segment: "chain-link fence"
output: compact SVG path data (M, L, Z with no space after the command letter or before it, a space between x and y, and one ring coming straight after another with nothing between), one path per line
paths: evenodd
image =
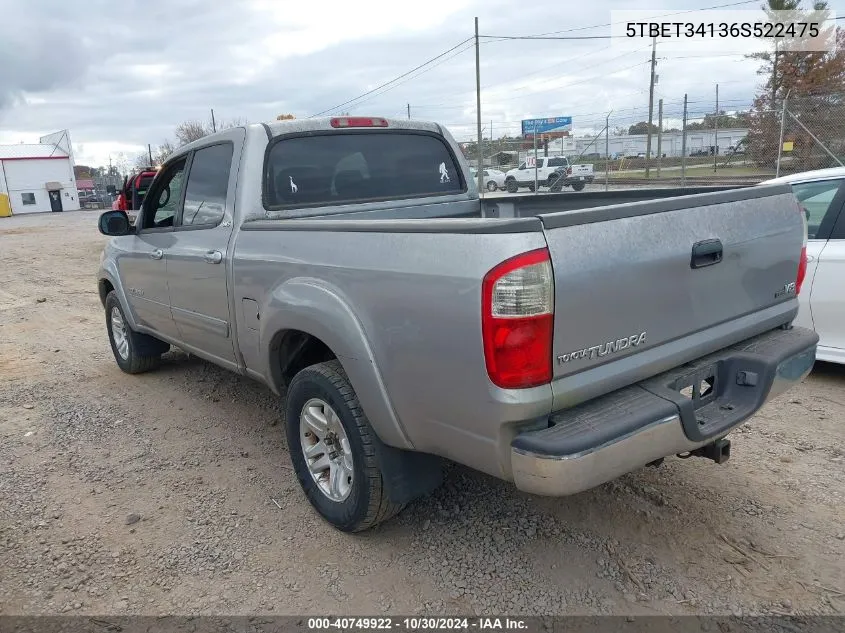
M762 110L728 103L716 110L715 104L690 103L684 98L655 104L650 135L648 125L648 108L631 109L622 114L595 115L573 118L574 136L541 135L535 140L514 135L484 140L482 146L484 168L505 172L530 162L528 158L566 156L571 162L591 164L595 175L594 185L619 186L645 185L654 186L748 185L789 173L835 166L845 163L845 95L818 95L814 96L791 96L776 110ZM478 163L477 143L470 141L461 145L473 167ZM508 128L508 122L499 122L500 128Z
M780 174L842 166L845 162L845 94L786 97L780 116L780 134L773 139L768 125L765 134L752 133L752 148L759 146L766 147L774 141L779 151L775 163L775 172Z

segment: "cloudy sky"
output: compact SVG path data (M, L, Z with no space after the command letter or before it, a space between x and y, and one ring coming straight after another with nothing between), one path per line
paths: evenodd
M0 0L4 26L0 44L0 143L34 142L42 134L69 128L78 164L106 164L121 153L130 158L173 135L173 128L184 120L208 120L211 107L219 119L269 120L284 112L302 118L326 111L405 117L410 103L411 116L446 123L460 141L475 135L475 55L471 40L474 16L479 16L482 41L480 52L484 135L518 134L522 118L571 115L576 133L602 128L605 115L612 109L611 125L625 126L647 117L650 46L644 39L624 50L604 39L533 40L500 38L554 33L558 37L609 35L612 12L632 6L615 0L584 2L552 0L430 0L406 4L392 0L322 0L318 3L289 0L239 0L215 3L197 0L76 0ZM658 82L655 99L663 98L667 118L680 117L684 92L688 93L693 117L713 110L717 82L723 109L747 108L759 84L755 62L715 46L697 53L662 50L658 43ZM660 15L737 2L731 0L652 0L648 6ZM454 49L422 69L359 100L341 105L450 49ZM757 1L731 8L758 10Z

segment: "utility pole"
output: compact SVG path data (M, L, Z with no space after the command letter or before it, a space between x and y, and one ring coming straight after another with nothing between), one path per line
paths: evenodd
M663 99L661 98L658 105L658 121L657 144L657 178L660 178L661 169L662 147L662 132L663 110Z
M685 186L687 143L687 134L686 136L687 128L687 95L685 92L684 99L684 104L682 126L682 157L681 164L682 186Z
M645 177L649 179L649 163L651 155L651 142L652 136L653 114L654 87L655 83L656 51L656 36L653 40L651 59L650 81L649 92L649 109L648 122L647 139L646 158Z
M411 118L410 109L410 105L408 102L407 107L407 117L410 121Z
M151 144L148 144L148 151L150 166L154 168L153 161L151 150Z
M776 39L775 42L775 46L773 63L772 72L772 81L771 106L772 110L775 106L775 102L777 90L777 79L778 57L778 44Z
M714 120L714 174L717 170L718 150L718 127L719 105L719 87L716 83L716 112Z
M481 114L481 97L480 74L479 28L478 17L475 17L475 41L476 75L477 118L477 143L478 163L477 168L478 190L480 196L483 189L483 158L482 137Z
M779 177L780 173L781 155L782 155L784 132L787 102L790 92L789 89L783 101L780 125L779 143L778 148L776 167L776 172L775 176Z
M216 132L216 124L213 107L211 110L211 116L212 122L213 132Z
M606 117L605 136L606 134L605 151L605 191L609 190L608 189L609 179L609 119L612 112L611 110Z

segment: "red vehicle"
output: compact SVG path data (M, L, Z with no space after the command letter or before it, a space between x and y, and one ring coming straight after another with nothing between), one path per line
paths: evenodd
M112 206L112 210L135 211L140 209L145 194L157 173L157 170L150 168L146 168L139 172L126 178Z

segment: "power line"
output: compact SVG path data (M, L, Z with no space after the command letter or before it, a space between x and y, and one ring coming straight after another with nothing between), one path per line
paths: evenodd
M425 67L454 51L473 39L474 38L467 38L458 44L408 71L354 98L312 115L309 118L320 116L350 104L383 88Z
M480 35L479 37L494 41L517 40L602 40L625 37L623 36L604 35L590 36L510 36L488 35Z
M356 99L354 106L358 106L384 94L408 82L417 78L459 55L464 53L473 48L474 44L470 43L461 49L431 65L414 75L406 78L402 81L399 81L390 85L376 94L363 98ZM378 88L372 90L375 92Z

